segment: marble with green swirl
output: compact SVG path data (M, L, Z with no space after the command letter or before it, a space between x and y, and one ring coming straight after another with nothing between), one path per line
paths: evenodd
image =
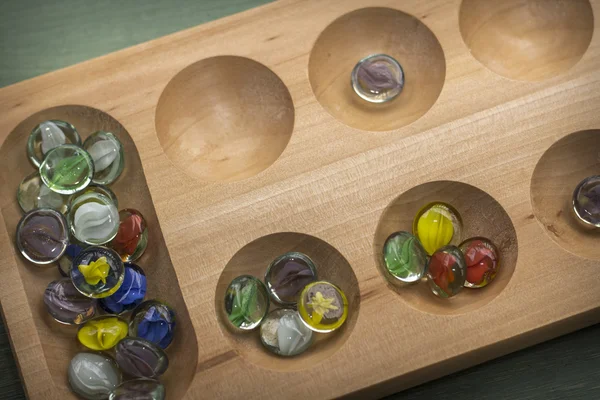
M385 267L393 279L403 283L411 283L419 281L425 274L428 261L428 255L419 240L414 236L407 232L402 231L396 232L389 236L384 245L383 252L384 263Z
M88 186L91 181L94 174L94 164L90 155L83 149L74 145L66 144L57 147L49 151L45 157L39 169L40 176L44 184L53 191L62 194L72 194L81 190Z

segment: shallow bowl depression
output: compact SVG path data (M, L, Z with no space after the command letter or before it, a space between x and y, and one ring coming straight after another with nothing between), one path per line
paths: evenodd
M442 48L436 37L428 27L416 18L401 11L389 8L364 8L345 14L327 26L317 39L310 54L309 65L309 78L312 89L318 101L332 116L351 127L369 131L383 131L397 129L413 122L425 114L435 103L443 88L446 71L446 64ZM358 96L354 91L351 84L351 74L355 66L361 59L373 54L387 54L400 63L405 74L405 84L401 93L393 100L380 104L369 103Z
M460 8L459 19L460 30L464 41L474 57L485 66L497 74L511 79L537 81L553 77L566 71L575 65L584 55L591 41L594 29L594 21L591 3L587 0L463 0Z
M325 241L309 235L290 232L284 232L261 237L249 243L238 251L226 265L218 281L215 300L215 311L224 335L238 354L251 363L261 367L278 371L293 371L305 369L325 360L341 348L352 332L358 316L360 305L360 298L358 282L351 266L341 253ZM318 279L330 281L342 289L347 296L349 309L348 317L344 325L334 332L327 334L315 333L315 341L307 351L295 357L279 357L268 350L261 344L259 330L244 332L234 331L228 323L224 310L224 298L227 287L234 278L241 275L252 275L262 280L269 265L276 257L288 252L300 252L310 256L317 268ZM270 310L281 308L271 300Z
M17 188L22 179L35 170L27 158L26 144L29 133L33 127L44 120L53 119L65 120L73 124L84 138L96 130L110 131L118 137L124 146L126 168L111 188L118 197L120 208L134 208L139 210L147 220L149 232L149 240L146 252L136 263L142 267L148 279L147 299L158 298L167 302L177 311L177 328L174 341L167 351L171 362L168 372L161 378L171 399L182 398L193 380L198 353L197 341L158 222L136 147L131 137L122 125L109 115L99 110L84 106L69 105L52 108L36 113L19 124L8 136L0 149L0 200L7 233L13 243L16 226L22 214L16 199ZM51 319L43 304L43 293L50 282L61 278L57 268L40 269L19 256L15 246L15 262L26 293L43 353L43 358L54 381L56 398L76 398L69 391L66 377L68 364L76 353L83 350L78 344L76 338L77 327L65 326Z
M160 97L156 110L156 130L159 141L166 155L174 165L190 176L206 181L236 181L256 175L274 163L284 150L291 137L294 125L294 106L288 89L278 76L265 66L247 58L232 56L218 56L199 61L182 70L169 82Z
M462 182L450 181L435 181L422 184L412 188L398 196L384 211L377 226L374 243L376 262L383 279L385 279L382 251L385 241L393 232L400 231L412 232L413 220L420 209L428 203L437 202L444 202L453 206L461 214L463 225L461 240L481 235L491 240L499 250L500 263L497 275L493 281L485 287L478 289L465 288L456 296L449 299L440 299L432 293L427 283L423 281L415 284L398 287L388 283L388 286L398 294L399 298L418 310L441 315L459 314L474 311L487 304L500 294L512 277L517 263L518 249L516 232L509 216L501 205L492 197L480 189Z

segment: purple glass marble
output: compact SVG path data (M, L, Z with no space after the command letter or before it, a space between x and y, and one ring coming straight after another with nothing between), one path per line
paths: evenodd
M583 180L576 188L573 195L573 210L578 218L585 226L593 228L600 228L600 175L595 176L591 176Z
M59 280L51 282L46 289L44 295L44 302L47 310L52 317L57 321L65 324L74 325L82 324L96 315L97 307L97 301L81 294L74 286L69 278L64 278Z
M136 379L124 382L109 394L108 400L164 400L166 395L164 386L156 380L146 379Z
M381 103L389 101L398 96L402 91L404 87L404 72L400 64L393 58L384 54L376 54L367 57L359 61L352 71L351 80L354 91L364 100L374 103Z
M53 263L59 259L66 249L68 242L68 233L66 220L60 212L50 209L34 209L23 216L18 224L16 237L17 245L23 256L33 263L44 265Z
M150 342L140 338L127 337L121 340L116 347L116 361L123 372L133 377L144 378L157 378L167 370L169 362L166 354L162 349Z
M276 302L283 305L292 306L296 304L300 294L306 285L317 280L317 273L315 265L311 259L303 253L295 252L290 252L282 255L275 259L269 266L265 275L265 282L271 297Z

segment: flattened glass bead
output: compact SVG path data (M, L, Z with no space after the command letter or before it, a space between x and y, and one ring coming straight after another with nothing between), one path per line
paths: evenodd
M80 343L92 350L101 351L108 350L114 347L123 339L128 335L128 324L125 320L113 315L106 315L91 319L83 324L79 329L77 333L77 337Z
M155 344L165 350L172 342L174 335L176 323L176 316L174 310L168 305L155 300L150 300L142 303L135 309L131 317L130 330L130 336L142 338Z
M70 279L64 278L59 280L51 282L46 289L44 295L44 303L49 314L58 322L71 325L79 325L93 318L96 313L97 308L97 304L96 300L82 295L73 285Z
M67 224L63 215L57 211L50 209L34 209L23 216L17 226L16 240L18 249L24 257L35 264L44 265L50 264L58 260L62 256L66 249L68 242L68 237Z
M384 54L375 54L367 57L359 61L354 68L351 75L351 81L354 91L363 99L372 103L383 103L394 99L402 92L404 85L404 72L400 64L393 58Z
M474 237L466 240L458 246L464 255L467 269L466 274L465 287L474 288L481 288L487 286L495 277L497 273L499 264L499 253L495 245L488 239L481 237Z
M100 299L100 306L107 312L113 314L119 314L133 310L136 307L142 302L145 296L147 288L147 284L146 277L142 269L137 265L130 263L125 263L125 276L122 284L116 292L110 296Z
M448 298L456 295L461 291L464 286L466 277L466 263L463 254L460 249L455 246L449 245L439 249L431 256L427 271L427 275L430 288L434 294L442 298Z
M60 274L64 277L70 277L70 273L72 265L72 261L84 248L77 244L69 244L66 249L62 256L61 256L57 262L58 269Z
M55 148L48 152L40 166L39 171L43 183L55 192L62 194L71 194L79 191L85 188L91 181L94 171L94 167L92 159L86 151L77 146L67 144Z
M67 196L55 192L49 189L42 181L38 171L36 171L23 179L18 188L17 197L20 207L24 212L28 212L36 208L48 208L56 210L64 214L67 212Z
M262 344L270 351L278 355L285 356L294 356L302 353L308 349L312 343L313 337L313 331L308 328L302 321L297 311L292 309L278 309L269 313L260 326L260 336Z
M462 224L462 220L458 212L450 204L439 202L428 204L419 211L416 216L413 223L413 233L420 241L426 251L430 255L440 248L449 244L457 245L461 242Z
M346 297L342 290L331 283L324 281L318 281L310 284L305 287L302 292L298 304L298 311L302 321L308 328L314 331L324 333L332 332L342 326L346 320L348 313L348 302Z
M157 378L163 374L167 370L169 363L167 355L161 348L146 340L139 338L129 337L121 340L117 345L115 349L116 354L115 358L119 366L124 373L133 377L144 378Z
M42 162L49 151L59 146L66 144L70 144L78 146L82 144L80 136L74 126L67 122L58 120L49 120L41 123L34 128L30 134L27 145L27 152L29 158L35 167L39 167Z
M576 188L573 194L573 210L578 220L583 226L594 229L596 228L600 228L600 175L595 176L591 176L583 180Z
M107 243L115 237L118 231L119 225L119 214L116 207L110 198L94 190L87 191L73 196L70 200L68 218L69 225L71 232L76 239L87 244L98 245Z
M123 171L124 165L124 156L123 147L121 143L115 135L109 132L101 131L97 131L89 136L83 143L83 147L91 156L94 162L95 170L93 182L98 184L109 185L115 181Z
M116 389L121 382L121 374L115 362L107 356L100 354L83 352L75 355L71 361L68 368L68 382L73 392L85 399L92 400L102 400L107 399L110 393Z
M110 393L109 400L164 400L166 397L165 387L158 381L149 379L137 379L124 382L112 392Z
M305 254L297 252L290 252L277 257L269 266L265 275L265 282L272 299L279 304L290 306L297 304L299 295L306 285L317 280L317 270L315 265L311 259Z
M122 284L124 279L124 265L117 253L112 250L105 247L97 246L90 246L79 253L73 260L70 276L74 285L80 292L86 296L96 298L102 298L110 296L118 290Z
M78 197L83 194L92 192L98 194L102 195L110 199L113 204L118 208L118 200L115 194L109 187L104 185L98 184L92 182L84 189L80 192L71 195L68 199L68 204L70 204Z
M401 231L391 234L384 244L383 253L384 264L387 270L393 279L403 283L411 283L419 281L425 274L428 261L428 255L418 239L414 236L407 232Z
M226 290L224 303L225 311L229 322L236 328L243 330L251 330L257 328L268 313L269 307L269 296L265 285L258 279L252 276L244 275L233 279Z
M131 262L140 258L146 249L148 242L148 230L145 218L140 212L134 209L124 209L119 212L120 223L117 234L109 246L119 253L124 262Z

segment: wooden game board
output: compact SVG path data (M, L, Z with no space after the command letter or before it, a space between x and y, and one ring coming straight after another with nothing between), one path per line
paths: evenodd
M14 245L15 227L21 215L15 193L20 180L32 171L24 147L32 126L48 118L66 119L76 126L84 138L97 129L111 130L124 142L127 169L113 186L122 207L139 208L150 224L150 245L140 262L149 278L149 296L167 300L178 312L178 330L169 354L172 364L164 379L169 399L190 398L373 398L397 391L600 321L599 278L600 234L580 229L571 215L569 202L573 188L584 177L600 173L600 40L594 30L600 10L600 0L331 0L281 1L0 89L0 300L27 394L31 399L70 398L65 372L70 359L79 349L73 329L53 323L44 310L42 295L47 283L59 277L56 269L40 269L25 262ZM256 335L235 335L221 324L223 291L231 278L246 272L260 277L273 257L291 249L307 253L318 263L320 276L341 286L349 297L350 316L343 330L319 339L309 352L291 359L278 358L263 350ZM445 302L430 294L425 284L398 289L387 284L380 270L382 241L395 230L409 230L417 208L432 200L449 201L462 213L465 237L482 234L496 240L503 262L497 279L484 290L468 290ZM357 98L349 84L350 71L357 61L372 53L388 53L400 61L406 73L406 87L398 99L384 105L370 105Z

